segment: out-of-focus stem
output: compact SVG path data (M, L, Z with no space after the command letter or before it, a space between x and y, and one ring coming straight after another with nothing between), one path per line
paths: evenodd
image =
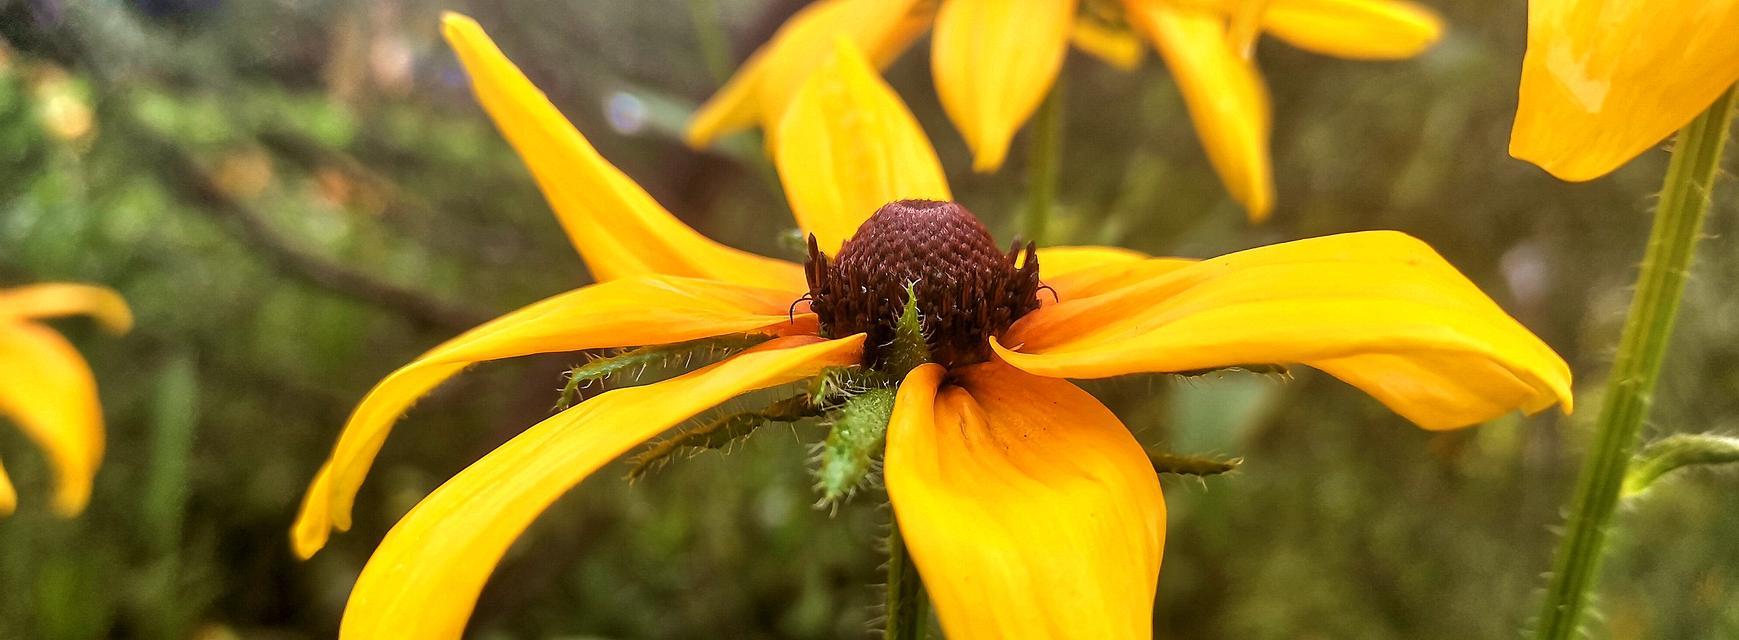
M1022 226L1022 240L1044 245L1049 239L1047 235L1057 190L1059 175L1059 160L1062 143L1062 80L1060 76L1033 119L1028 158L1028 202Z
M1681 131L1674 146L1635 291L1596 427L1595 439L1580 474L1565 535L1560 544L1535 636L1544 640L1565 640L1576 636L1601 565L1608 530L1638 438L1641 425L1646 418L1709 203L1710 188L1718 168L1733 111L1735 89L1731 88Z
M884 640L920 640L927 620L925 610L927 599L920 577L905 546L897 522L893 524L888 540L887 589L886 613L887 617Z
M688 4L696 35L697 41L705 66L714 81L722 82L729 78L732 69L730 49L727 36L719 18L716 0L689 0Z

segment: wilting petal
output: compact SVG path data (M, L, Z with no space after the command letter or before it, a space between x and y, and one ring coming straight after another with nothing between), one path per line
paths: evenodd
M1141 372L1175 372L1264 363L1301 364L1320 368L1370 393L1395 411L1427 429L1453 428L1487 420L1517 408L1532 413L1558 402L1571 411L1570 372L1561 358L1502 310L1422 242L1396 232L1366 232L1302 240L1235 253L1169 271L1140 283L1041 308L1016 323L995 347L1011 365L1045 376L1091 378Z
M951 200L950 190L936 153L912 114L854 46L842 40L828 59L805 83L787 112L774 143L774 159L788 199L801 228L815 235L821 250L833 255L854 234L858 226L881 206L895 200L914 198Z
M1720 93L1739 79L1739 0L1530 0L1528 44L1523 64L1518 109L1510 143L1510 155L1536 164L1563 180L1580 181L1601 177L1656 144L1708 107Z
M1067 52L1076 4L1075 0L945 0L938 14L932 40L932 73L941 104L974 153L974 169L985 173L1001 167L1015 132L1033 114L1053 86Z
M846 38L868 53L878 68L886 66L909 46L929 23L931 10L916 0L821 0L804 7L783 24L770 41L751 56L721 90L700 107L684 135L690 146L705 147L719 136L760 122L769 135L774 135L786 107L811 73L825 60L839 39Z
M11 515L15 511L16 505L16 495L14 487L9 477L5 471L4 466L0 464L0 517Z
M1133 71L1140 67L1146 43L1130 31L1112 28L1088 19L1077 19L1070 34L1070 40L1075 48L1123 71Z
M393 425L409 406L442 382L477 362L541 353L669 343L741 332L806 333L815 331L813 316L801 315L789 320L790 305L801 293L665 276L649 276L588 286L535 303L476 328L433 349L386 377L367 394L351 415L329 459L311 485L294 530L296 552L306 558L323 546L330 527L349 529L352 499Z
M57 478L57 490L53 503L55 511L64 516L77 515L88 502L94 476L103 457L104 433L95 380L89 367L69 342L47 327L28 322L0 319L0 414L10 418L45 452Z
M807 378L825 367L855 363L861 356L862 335L827 342L813 337L786 337L693 373L664 382L606 392L528 429L438 487L392 529L368 562L353 590L341 628L343 638L459 638L485 582L506 550L549 504L617 456L696 414L744 392Z
M112 333L124 333L132 327L133 317L127 304L116 292L104 287L72 283L42 283L0 290L0 321L10 318L29 320L61 317L71 315L91 315Z
M1156 1L1126 0L1131 22L1149 34L1178 84L1208 158L1234 198L1244 206L1253 222L1265 219L1271 210L1274 189L1268 148L1271 120L1267 90L1253 63L1241 56L1230 40L1224 20L1213 12Z
M713 242L675 218L637 184L604 159L530 81L502 53L473 19L449 12L443 18L443 33L470 75L475 95L533 174L570 239L593 274L600 281L638 275L665 274L771 286L802 286L801 268L791 263L759 256Z
M1165 508L1155 473L1142 448L1109 410L1069 382L1029 375L997 362L958 370L948 386L937 389L945 371L933 363L913 371L900 388L887 438L884 478L900 531L950 640L981 638L1150 638L1152 609L1165 532Z
M1440 39L1443 31L1442 20L1434 12L1420 5L1399 0L1269 0L1262 16L1261 25L1264 31L1292 45L1309 51L1343 58L1376 60L1408 58L1420 54ZM1239 3L1245 0L1226 0Z

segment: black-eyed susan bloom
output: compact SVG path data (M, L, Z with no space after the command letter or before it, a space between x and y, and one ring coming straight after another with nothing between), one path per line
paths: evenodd
M1606 175L1686 125L1739 79L1739 0L1669 0L1641 3L1624 0L1529 0L1528 42L1522 68L1518 107L1510 144L1510 155L1534 163L1564 181L1586 181Z
M1142 37L1155 46L1178 84L1209 159L1234 198L1244 206L1253 220L1265 219L1273 205L1273 185L1269 145L1271 115L1266 87L1249 55L1253 38L1264 32L1301 49L1349 59L1401 59L1421 53L1441 36L1441 22L1432 12L1405 0L1123 0L1123 19L1139 36L1127 35L1076 15L1088 5L1113 5L1066 0L817 0L792 17L696 114L686 135L691 145L704 146L722 134L759 123L772 136L799 85L818 67L835 38L849 38L881 66L893 60L933 22L931 72L943 107L974 153L974 169L993 172L1003 164L1015 132L1032 116L1056 80L1070 43L1122 65L1134 59Z
M1355 233L1274 245L1201 261L1148 257L1112 247L1000 248L972 214L954 202L928 139L861 52L844 42L800 88L780 126L775 158L799 224L812 235L806 265L759 257L715 244L681 223L600 156L469 18L449 14L443 25L483 105L528 165L599 282L537 303L458 336L388 376L362 400L311 487L292 536L301 556L317 552L332 528L347 528L353 496L393 423L416 397L475 362L545 352L661 344L729 334L758 333L771 339L713 365L668 380L604 392L533 426L437 488L390 530L355 584L341 630L346 638L458 638L493 567L516 538L556 498L623 453L731 397L843 367L872 372L894 368L901 331L919 335L927 361L902 363L885 438L884 479L900 531L950 638L1147 638L1165 532L1164 504L1151 461L1114 414L1064 378L1194 370L1252 363L1298 363L1320 368L1364 390L1425 428L1446 429L1570 401L1570 375L1563 361L1424 244L1396 232ZM897 317L921 317L921 333Z
M79 284L47 283L0 290L0 416L11 420L44 451L56 477L57 486L52 503L55 512L69 517L82 511L89 500L93 481L104 454L104 428L95 380L89 366L69 342L39 321L70 315L91 315L115 334L127 331L133 322L130 310L120 296L105 288ZM0 515L10 515L16 506L16 492L4 469L0 466Z

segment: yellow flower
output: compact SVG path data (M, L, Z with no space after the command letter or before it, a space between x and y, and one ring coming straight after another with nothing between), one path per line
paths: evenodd
M103 457L104 433L95 380L90 369L70 343L37 320L76 314L90 314L114 333L128 331L133 319L125 302L109 289L79 284L41 284L0 290L0 414L9 417L45 451L57 478L57 488L52 507L60 514L69 517L81 512L89 500L93 479ZM16 505L16 494L4 469L0 467L0 516L11 514Z
M1652 3L1629 0L1529 0L1527 49L1523 64L1517 113L1510 143L1510 155L1536 164L1562 180L1585 181L1607 174L1682 127L1739 80L1739 0L1660 0Z
M1070 43L1121 67L1132 67L1140 52L1133 38L1086 19L1077 20L1077 0L942 0L939 4L921 0L818 0L791 18L697 113L686 134L691 146L705 146L720 135L759 123L771 136L800 84L818 67L835 38L847 38L866 51L879 67L890 63L933 21L932 72L942 105L974 153L974 169L991 172L1002 166L1015 132L1030 118L1054 83ZM1258 32L1265 32L1304 50L1351 59L1399 59L1419 54L1438 39L1443 28L1435 14L1406 0L1123 0L1129 24L1154 45L1173 73L1212 165L1254 222L1267 218L1274 198L1269 152L1270 118L1267 89L1247 52Z
M473 363L536 353L659 344L747 332L776 336L756 348L671 380L607 391L531 427L434 490L386 535L354 586L341 631L348 638L458 638L488 577L514 540L551 503L615 457L739 393L813 377L825 367L877 365L905 284L912 282L936 362L914 367L899 387L886 439L884 477L901 532L950 637L1147 637L1164 536L1164 500L1144 449L1109 410L1065 379L1194 370L1254 363L1298 363L1321 369L1365 391L1425 428L1446 429L1570 401L1570 375L1563 361L1422 242L1394 232L1355 233L1268 246L1203 261L1149 257L1113 247L1058 247L1001 252L971 213L953 203L934 151L911 115L858 50L845 43L796 91L773 153L799 224L813 236L806 265L759 257L714 243L685 226L598 154L469 18L449 14L443 26L487 112L525 161L599 282L534 303L440 345L387 377L363 398L310 488L293 532L295 550L305 558L321 548L332 528L347 529L354 495L393 424L418 397Z

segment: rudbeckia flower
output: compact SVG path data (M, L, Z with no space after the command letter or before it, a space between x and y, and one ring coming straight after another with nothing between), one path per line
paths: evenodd
M1054 84L1070 43L1122 67L1133 63L1133 38L1104 27L1101 21L1077 18L1078 0L943 0L939 3L920 0L818 0L792 17L696 114L686 134L689 144L703 147L722 134L757 124L772 136L797 89L818 67L836 37L856 42L881 67L894 60L932 22L932 75L943 107L973 152L976 171L994 171L1003 164L1015 132L1030 118ZM1123 0L1126 23L1158 49L1177 82L1210 161L1233 196L1257 222L1271 210L1274 191L1269 153L1270 107L1266 87L1248 52L1255 37L1263 31L1301 49L1343 58L1373 60L1410 58L1440 38L1442 23L1432 12L1405 0Z
M88 285L55 283L0 289L0 417L9 418L43 449L56 477L57 487L52 504L57 513L70 517L82 511L89 499L94 477L103 457L104 433L94 374L72 345L39 320L77 314L89 314L114 333L128 331L133 319L125 302L111 290ZM16 506L16 492L4 469L0 467L0 515L10 515Z
M1519 91L1519 102L1510 144L1511 156L1534 163L1564 181L1587 181L1607 174L1685 126L1739 79L1739 0L1669 0L1634 2L1627 0L1529 0L1528 35Z
M1323 370L1367 392L1426 429L1467 426L1517 409L1533 412L1570 400L1570 375L1563 361L1422 242L1394 232L1354 233L1269 246L1202 261L1160 258L1105 247L1020 247L1004 253L972 214L952 199L935 153L914 119L861 53L846 43L799 89L781 126L775 158L797 220L812 238L806 264L760 257L714 243L687 227L603 158L469 18L449 14L442 25L486 111L523 158L599 282L532 304L444 343L391 374L364 397L310 488L293 531L294 548L305 558L320 549L332 529L349 527L352 499L393 424L413 401L472 363L536 353L660 344L747 332L772 337L755 348L673 379L606 391L534 425L435 489L389 531L358 578L343 619L344 638L458 638L492 569L523 530L558 497L622 454L733 396L814 376L828 368L876 369L887 364L897 316L916 308L930 361L912 366L895 393L885 441L884 480L901 533L950 638L1147 637L1165 530L1164 504L1150 459L1113 413L1066 379L1199 370L1255 363L1297 363Z

